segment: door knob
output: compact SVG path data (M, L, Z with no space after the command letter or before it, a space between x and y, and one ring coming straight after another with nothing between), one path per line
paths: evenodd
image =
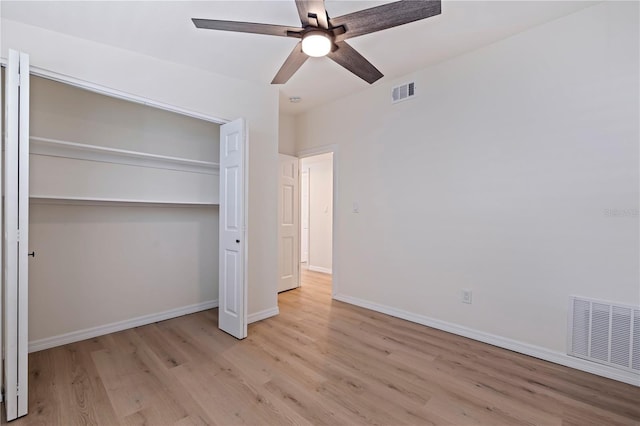
M240 243L240 240L238 239L236 239L236 243Z

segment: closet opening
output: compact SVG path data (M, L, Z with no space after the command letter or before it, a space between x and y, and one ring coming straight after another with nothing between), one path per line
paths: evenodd
M107 95L50 79L31 75L30 139L30 248L38 254L29 264L29 350L35 351L218 306L219 248L219 178L220 124L168 110Z

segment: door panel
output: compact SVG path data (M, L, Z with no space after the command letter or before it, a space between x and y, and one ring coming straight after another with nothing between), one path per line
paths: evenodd
M238 204L238 199L237 199L239 188L238 189L239 172L239 168L234 166L224 169L226 186L225 197L225 207L226 219L225 230L236 232L240 231L242 217L239 217Z
M299 287L299 219L298 158L286 155L280 154L279 173L279 190L278 211L279 225L278 229L279 271L278 292Z
M238 280L237 272L238 272L239 263L238 259L239 255L236 251L230 250L225 250L225 260L224 264L225 282L236 283ZM223 304L223 308L226 314L232 315L233 317L237 317L239 312L238 306L237 293L236 291L227 291L225 294L225 301Z
M219 328L237 338L241 339L247 336L245 260L245 164L246 128L243 118L221 126L220 149L220 214L219 299Z

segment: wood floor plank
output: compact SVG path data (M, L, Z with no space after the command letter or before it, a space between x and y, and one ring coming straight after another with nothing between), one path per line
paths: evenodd
M332 400L321 398L319 393L320 385L314 385L297 380L293 377L280 375L275 377L265 384L265 388L275 397L279 399L293 410L305 418L310 424L317 425L333 425L355 423L358 417L349 412L343 405Z
M640 426L640 388L557 365L331 299L331 277L325 274L303 271L303 287L279 295L280 315L249 325L249 337L240 341L217 329L217 310L210 310L52 349L30 354L30 414L10 425L167 425L188 426L248 424L253 425L539 425L548 426L573 425Z
M96 383L97 390L93 387L92 379L88 372L93 366L87 357L83 357L81 347L87 342L80 342L53 349L53 354L55 377L55 390L58 394L60 410L60 421L71 418L74 424L99 424L102 415L97 414L97 410L105 409L104 418L114 420L113 412L108 410L108 405L104 407L103 398L96 397L96 392L103 393L101 380Z
M154 384L156 388L161 389L169 400L169 404L161 403L162 411L177 406L181 408L167 414L163 414L164 421L167 422L169 418L177 419L176 423L187 422L206 423L207 416L194 399L190 389L183 387L176 378L173 372L173 367L169 369L165 368L165 364L162 359L158 357L152 349L141 344L137 349L137 355L143 363L149 367L149 371L153 371ZM141 414L145 415L144 410Z
M61 418L60 410L62 406L57 399L55 395L56 391L55 380L54 376L56 371L52 357L54 350L36 352L30 356L29 373L29 404L30 416L34 418L31 420L33 425L43 425L56 424L60 422ZM51 403L52 397L56 399L55 403Z
M166 340L155 324L143 327L137 327L135 331L145 343L153 352L155 356L159 359L166 368L172 368L182 364L188 362L188 358L180 349L175 347L172 343Z
M101 375L113 407L119 415L122 421L126 418L136 413L153 415L154 410L158 410L166 421L172 423L186 417L190 414L174 396L172 388L164 386L160 379L165 369L153 364L153 359L147 356L150 351L138 334L133 329L114 334L105 350L93 352L92 356L97 368ZM121 346L129 347L133 344L137 348L133 351L118 351Z

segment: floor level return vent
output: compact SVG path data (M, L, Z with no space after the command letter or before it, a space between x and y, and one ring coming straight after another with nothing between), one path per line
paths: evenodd
M640 306L619 305L597 300L575 297L571 297L570 306L568 354L574 356L633 372L640 373Z

